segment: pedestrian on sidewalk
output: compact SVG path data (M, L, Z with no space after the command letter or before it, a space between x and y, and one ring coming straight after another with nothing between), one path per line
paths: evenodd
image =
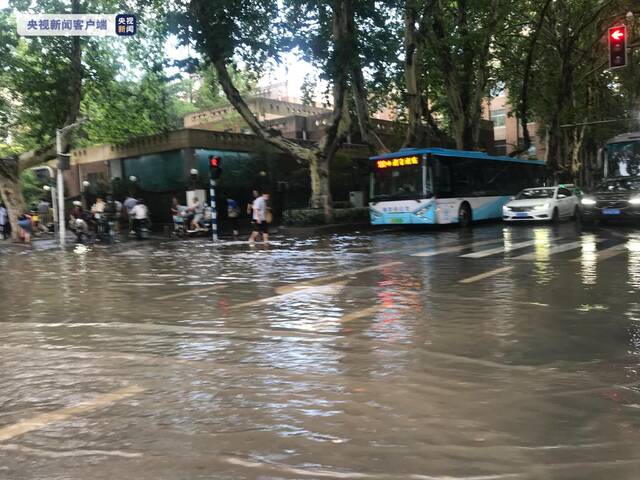
M25 242L23 243L31 244L32 229L33 231L32 222L30 216L25 214L21 214L18 218L19 238Z
M254 245L256 238L261 234L264 244L268 243L269 236L268 231L268 224L267 220L270 213L268 210L269 193L264 193L255 199L252 205L253 219L253 230L249 239L249 244Z
M134 230L134 218L131 213L133 209L137 204L137 200L130 195L123 201L123 213L125 213L129 228L129 233L131 234L135 233Z
M43 227L43 232L49 232L49 224L51 223L49 215L50 205L44 198L37 204L37 211L39 218L39 223Z
M239 234L239 224L240 208L238 203L234 199L228 198L227 201L227 213L230 226L232 229L234 238L237 238Z
M9 224L8 216L8 212L4 206L4 204L0 203L0 238L5 241L8 237L8 233L9 233L7 225Z

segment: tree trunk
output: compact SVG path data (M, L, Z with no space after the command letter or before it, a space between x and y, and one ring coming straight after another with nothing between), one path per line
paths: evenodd
M419 131L423 114L422 107L422 97L418 82L419 72L420 46L423 40L418 40L416 30L417 14L415 2L411 0L407 0L405 8L404 18L405 28L404 38L405 58L405 67L404 71L406 94L407 119L408 123L405 138L403 143L403 147L417 147L421 142L421 136Z
M0 195L7 209L11 226L11 239L17 242L19 230L17 220L18 216L25 212L27 207L23 196L19 178L18 161L15 159L0 159Z
M330 178L329 171L331 159L319 152L312 156L309 162L310 175L311 179L312 195L310 201L310 208L316 208L323 210L326 223L331 223L333 220L332 202L330 190Z

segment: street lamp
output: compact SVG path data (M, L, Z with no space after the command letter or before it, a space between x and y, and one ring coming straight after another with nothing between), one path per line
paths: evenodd
M198 171L196 168L192 168L191 170L190 168L190 184L189 186L190 190L195 190L197 189Z
M83 181L82 182L82 189L81 193L82 197L83 205L85 209L88 209L89 207L87 200L87 191L90 186L91 185L89 181L85 180Z
M59 241L61 246L64 246L66 242L66 232L64 200L64 190L63 171L61 163L62 157L63 156L62 147L63 136L67 134L71 130L77 127L88 120L85 118L81 118L76 122L56 130L56 151L58 158L57 184L58 204L58 223Z

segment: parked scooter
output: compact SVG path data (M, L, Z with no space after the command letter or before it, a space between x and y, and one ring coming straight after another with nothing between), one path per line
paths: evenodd
M197 223L197 228L193 229L190 220L188 224L189 228L185 233L189 236L199 236L206 235L210 234L211 230L212 220L212 209L205 204L203 214L199 219Z

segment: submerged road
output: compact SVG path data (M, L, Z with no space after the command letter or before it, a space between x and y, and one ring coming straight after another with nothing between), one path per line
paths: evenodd
M0 254L0 480L143 479L595 479L638 480L640 466L640 230L614 227L585 231L566 223L558 225L480 225L471 230L408 231L324 236L311 239L278 239L269 246L225 245L214 247L206 241L161 242Z

